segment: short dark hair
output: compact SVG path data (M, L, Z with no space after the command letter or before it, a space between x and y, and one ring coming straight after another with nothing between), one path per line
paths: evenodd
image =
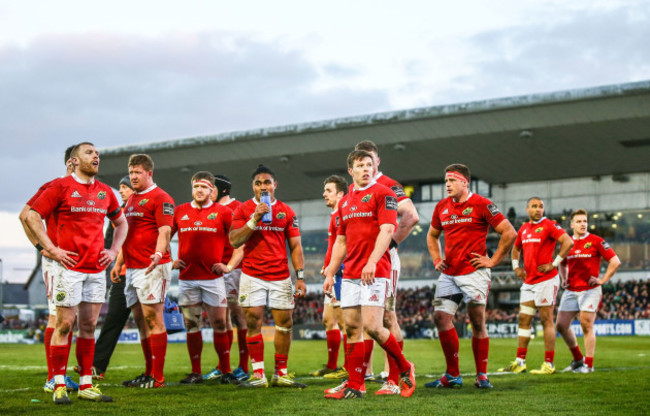
M78 153L81 146L85 145L89 145L94 147L94 144L90 142L86 141L82 142L81 142L73 146L72 147L70 155L70 158L74 157L78 157L79 155ZM67 163L67 158L66 161Z
M363 150L355 150L348 154L347 161L348 168L352 168L353 166L355 161L358 160L368 157L374 160L372 156L372 154L367 151Z
M588 212L584 209L580 208L582 209L577 209L571 213L570 220L571 222L575 216L580 215L584 215L588 217Z
M324 180L324 185L327 185L328 183L332 183L335 185L337 192L342 192L345 194L347 193L348 185L346 179L341 176L337 175L332 175L330 176Z
M64 157L64 164L68 165L67 164L67 162L71 159L71 155L76 146L77 145L71 145L65 150Z
M127 167L136 166L142 166L145 170L149 171L153 171L154 167L154 163L152 159L149 155L145 154L132 154L129 159Z
M355 146L355 150L363 150L369 152L373 152L377 154L378 154L378 149L377 145L373 142L369 140L365 140L360 142Z
M262 164L259 164L256 170L255 170L251 176L251 179L254 179L257 175L266 173L267 174L271 175L274 181L276 181L276 176L274 171L267 167Z
M215 175L214 174L216 189L217 187L217 199L230 194L232 184L231 183L230 178L224 175L219 174Z
M534 196L530 197L527 201L526 207L527 206L528 206L532 200L537 200L542 201L544 200L540 197L536 196Z
M466 165L457 163L456 164L452 164L447 166L445 169L445 173L450 172L455 172L459 173L465 177L467 178L468 182L471 181L471 174L469 169Z
M212 184L214 186L215 182L215 178L213 174L211 172L207 171L198 171L193 175L191 179L191 183L198 180L206 180Z

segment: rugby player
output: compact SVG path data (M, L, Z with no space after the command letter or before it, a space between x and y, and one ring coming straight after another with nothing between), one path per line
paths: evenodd
M554 308L560 281L557 268L573 246L573 242L560 225L544 216L544 203L541 198L534 196L527 201L526 211L529 216L529 221L520 228L511 254L513 270L518 278L524 282L521 287L519 316L518 321L518 346L515 360L506 367L498 370L519 373L526 372L526 358L528 345L530 340L532 319L538 309L544 332L545 357L540 369L532 370L531 374L553 374L555 370L554 361L556 332L554 322ZM553 255L558 242L560 246L558 255L553 260ZM523 250L524 267L520 267L519 260Z
M230 210L212 201L211 196L214 192L215 179L211 172L199 171L191 179L193 201L175 207L172 236L178 232L178 259L173 262L173 269L179 269L179 306L181 306L187 333L187 346L192 368L191 373L180 383L187 384L203 383L201 371L201 354L203 346L201 323L203 308L207 311L207 315L213 330L214 347L219 359L222 384L231 383L237 381L231 373L230 362L230 347L226 327L226 290L223 275L233 269L233 264L224 264L222 260L224 248L232 221L232 214Z
M70 157L75 171L69 176L56 180L41 194L31 207L27 220L27 224L41 246L66 269L53 275L52 291L57 310L56 327L51 340L50 352L55 381L54 404L69 404L65 381L69 350L69 334L77 317L79 330L76 345L76 355L80 368L79 398L100 402L111 402L112 398L102 394L98 387L92 385L92 369L95 343L94 332L100 309L105 299L106 285L104 269L114 260L125 239L128 227L117 200L111 188L95 179L99 168L99 153L91 142L82 142L73 149ZM111 249L104 249L103 225L107 216L116 228ZM51 215L56 215L57 241L56 246L48 236L41 219Z
M46 393L53 393L55 387L50 355L50 345L56 322L56 306L52 297L52 281L54 273L62 271L61 266L49 257L50 254L45 251L39 243L37 239L30 230L27 224L27 218L32 205L45 189L47 189L55 179L42 185L39 189L30 199L23 208L19 216L24 231L28 239L37 249L42 256L41 270L45 285L49 316L46 328L44 334L44 342L48 372L47 380L43 388ZM48 236L55 246L57 243L56 215L51 215L45 218ZM73 172L74 166L70 158L71 153L75 146L71 145L65 150L64 157L64 163L66 167L66 172L64 176L68 176ZM66 374L65 381L69 391L73 391L78 390L78 385ZM72 331L69 332L69 345L72 340Z
M147 154L134 154L129 158L128 167L130 180L135 192L128 200L124 210L129 226L129 231L121 253L111 272L111 278L116 282L123 264L127 266L125 289L126 304L131 310L139 330L142 348L145 359L145 372L133 379L122 383L129 387L152 388L160 388L165 386L164 367L167 344L167 334L163 316L164 302L171 279L172 264L169 249L174 213L174 201L169 195L155 184L153 180L154 162Z
M396 361L401 373L399 382L402 397L411 397L415 388L414 365L405 358L393 334L383 326L386 297L389 290L391 269L389 247L397 219L397 199L393 191L373 180L373 156L366 151L356 150L348 155L347 166L354 183L354 189L339 202L340 221L323 289L326 294L330 294L334 285L334 276L345 256L345 265L341 293L341 306L348 339L347 355L349 380L335 388L326 390L325 398L336 399L360 398L365 390L364 376L368 363L364 362L365 348L362 335L364 330Z
M398 223L393 234L390 245L391 271L391 282L386 302L386 311L384 315L384 325L395 337L400 347L404 344L402 332L398 322L396 311L396 300L398 283L401 269L400 259L398 253L398 244L402 243L410 234L411 230L419 222L419 216L414 204L405 192L401 184L378 170L380 160L376 143L366 140L356 144L355 150L365 150L373 156L373 177L378 183L388 187L396 193L398 204ZM399 394L399 369L392 358L386 354L387 378L384 384L375 394L382 395L392 395Z
M226 324L226 330L229 341L229 350L234 341L233 318L237 327L237 337L239 352L239 365L232 373L237 380L242 381L247 380L249 376L249 369L248 364L249 356L246 341L247 328L244 313L238 302L241 271L241 260L243 256L243 247L234 250L226 238L222 262L233 266L231 270L224 274L227 301ZM215 190L211 196L213 201L222 205L231 211L231 215L241 202L230 196L231 188L231 181L226 175L215 175ZM222 374L218 367L202 377L207 380L219 379Z
M277 387L285 387L306 388L305 384L296 382L286 369L291 342L292 322L292 313L294 306L294 290L288 266L286 247L288 242L292 264L297 276L295 297L304 297L306 290L304 279L304 260L298 218L291 207L275 198L275 192L278 184L274 172L266 166L259 165L252 175L253 198L243 203L235 210L230 235L230 243L235 249L245 244L240 287L240 304L244 309L248 330L246 339L251 360L252 374L248 381L242 382L241 387L267 387L268 383L264 370L264 342L261 330L263 319L264 306L268 304L271 310L275 324L275 369L271 385ZM272 206L260 202L262 192L268 192ZM262 219L265 213L272 213L270 222L264 223Z
M475 385L478 388L492 388L487 376L487 368L489 348L489 339L485 323L485 309L491 278L491 268L499 264L511 248L516 238L516 233L512 225L489 199L471 192L469 188L471 177L469 168L461 164L453 164L445 167L445 181L448 197L438 202L435 208L427 237L427 244L435 269L441 273L437 283L434 299L434 318L447 366L446 372L441 378L426 384L426 387L462 387L458 359L459 343L457 333L453 324L453 319L461 301L465 301L472 328L472 346L477 373ZM486 238L490 226L501 235L497 248L492 257L487 256ZM445 249L443 258L440 241L443 231L445 236Z
M324 376L328 378L347 378L347 366L338 367L338 358L341 342L341 329L345 328L340 307L340 291L342 280L342 270L340 269L335 273L334 292L331 296L325 295L323 313L323 323L325 327L328 353L328 362L324 367L309 374L316 377ZM323 277L331 258L332 249L337 236L337 224L340 220L338 213L338 204L347 191L347 182L342 176L332 175L325 179L323 195L326 206L332 210L328 232L328 247L321 273ZM347 334L343 334L344 351L347 346Z
M557 329L564 339L573 356L573 361L564 371L572 371L578 373L593 373L593 364L596 342L596 335L593 328L597 310L602 299L602 285L611 279L621 264L620 260L608 243L600 237L588 232L588 212L583 209L578 209L571 214L571 223L574 245L567 257L560 267L560 272L563 279L563 287L567 287L562 296L558 310ZM580 351L575 334L569 325L577 315L579 317L584 336L585 356ZM600 264L603 259L608 263L604 276L600 277Z

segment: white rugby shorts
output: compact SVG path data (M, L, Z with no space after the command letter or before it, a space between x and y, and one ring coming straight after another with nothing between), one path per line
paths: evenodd
M373 284L368 285L362 284L361 279L344 279L342 280L340 308L363 306L372 306L385 307L386 297L391 283L388 278L376 278Z
M448 275L442 272L437 282L434 300L441 298L459 294L463 294L463 300L466 304L475 305L484 305L486 304L491 282L491 271L487 268L482 268L466 275L454 276ZM434 309L455 315L455 311L448 310L443 301L442 305L437 305Z
M597 312L600 303L602 298L602 286L598 286L591 289L583 291L575 291L565 290L561 298L558 310L569 312L575 311L588 312Z
M225 284L223 278L205 280L179 280L179 297L178 306L189 306L204 303L213 307L221 307L226 308L227 304Z
M340 307L340 300L336 298L334 293L331 294L333 295L332 297L325 295L324 298L324 304L325 306L329 305L333 307Z
M240 279L242 271L241 268L237 268L232 270L232 271L223 275L225 282L225 287L227 299L228 302L234 303L238 302L239 292Z
M54 303L57 307L74 307L78 305L82 302L91 303L102 303L105 301L106 285L106 276L105 271L94 273L87 273L70 270L61 267L63 270L59 273L53 272L53 282L52 295Z
M385 306L387 311L395 311L396 305L396 299L397 291L401 268L401 264L398 253L397 248L393 248L389 250L391 262L391 275L390 279L391 281L388 290L386 302Z
M534 284L522 284L520 291L520 303L534 301L535 307L551 306L555 304L560 282L560 278L557 274L554 278Z
M54 260L48 258L44 256L42 258L41 270L42 268L42 274L45 286L49 314L56 317L56 306L52 294L54 285L53 283L54 275L61 273L66 269Z
M127 268L124 293L125 292L126 304L129 308L139 302L143 304L155 304L164 302L171 281L172 263L170 262L156 266L149 274L145 274L146 268L138 269L131 269Z
M286 310L293 309L295 305L294 298L294 287L290 276L282 280L274 281L267 281L256 277L250 276L242 272L240 277L239 298L239 304L243 307L248 307L267 306L272 309Z

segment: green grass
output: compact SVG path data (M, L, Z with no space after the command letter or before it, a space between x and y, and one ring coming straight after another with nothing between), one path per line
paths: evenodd
M418 386L413 397L406 399L398 397L378 397L373 394L380 384L367 383L368 394L361 400L345 401L327 401L323 399L323 390L336 384L326 380L307 377L307 373L320 367L326 360L325 341L296 341L292 346L288 368L310 387L302 391L278 388L247 390L212 383L184 387L177 383L190 369L185 344L170 344L167 352L166 375L169 385L165 390L140 390L121 387L121 381L139 374L143 368L140 345L118 345L105 380L101 382L103 392L114 397L115 403L97 403L81 402L73 393L71 406L53 406L51 396L41 391L46 375L42 345L16 345L4 344L0 346L0 415L17 414L43 415L88 412L95 414L145 415L152 414L186 415L190 414L307 415L366 415L401 414L424 415L575 415L648 414L650 405L650 337L600 337L598 343L595 364L596 372L592 374L556 374L551 376L515 375L491 375L493 391L479 391L473 387L474 369L470 340L461 340L460 360L465 386L458 390L425 389L424 384L444 372L444 360L438 340L406 340L405 355L416 363ZM492 339L491 343L489 371L493 372L514 358L516 339ZM543 359L543 347L541 338L531 341L528 360L529 368L540 366ZM571 360L568 348L558 339L556 362L558 369L565 367ZM205 344L203 356L203 369L207 372L217 359L211 344ZM265 349L267 376L272 376L273 360L273 345L267 343ZM376 374L383 366L381 349L376 349L374 363ZM70 360L74 365L74 352Z

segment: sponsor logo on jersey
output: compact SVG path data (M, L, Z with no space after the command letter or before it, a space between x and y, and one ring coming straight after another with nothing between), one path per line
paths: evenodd
M171 203L167 202L163 202L163 215L168 215L173 216L174 214L174 205Z
M462 211L462 215L468 216L467 215L471 214L471 213L473 210L473 208L469 207L467 208Z
M554 225L557 229L562 230L562 227L557 223L554 224Z
M59 302L62 302L66 297L66 293L64 292L58 292L56 296L56 300Z
M357 209L357 207L356 206L352 206L350 209L351 212L355 212Z
M180 219L183 220L188 220L190 219L188 215L186 214Z
M281 219L285 218L286 214L285 212L279 212L276 216L277 219Z
M132 207L131 205L128 209L129 212L133 211L134 209L133 205Z
M196 221L195 220L194 225L198 226L202 225L202 222L200 221Z
M335 218L335 225L337 228L340 227L340 218L341 217L337 216Z
M213 220L217 218L218 214L216 213L212 213L207 216L208 221L209 220Z
M372 194L368 194L364 196L361 200L361 201L365 203L370 201L372 197Z
M592 245L592 244L593 243L589 242L585 244L584 247L586 249L590 248Z
M297 216L294 216L292 220L292 227L295 228L299 228L299 220Z
M539 227L535 229L535 233L541 233L543 231L543 227Z
M90 206L94 206L95 204L96 203L92 200L88 200L87 199L86 204Z
M496 204L492 203L488 205L487 208L489 211L493 216L498 214L500 212Z
M385 209L388 210L397 211L397 198L392 196L386 196L385 203Z
M106 195L106 192L105 191L101 191L97 194L97 198L101 200L105 199Z
M150 199L141 199L143 200L139 201L138 205L140 206L144 206L149 200Z
M342 206L342 208L344 208L348 205L348 201L346 200Z
M605 241L602 241L601 244L605 250L609 250L611 248L609 244Z
M72 198L80 198L82 197L76 189L71 195Z
M448 214L448 208L446 208L442 213L442 215Z
M391 187L391 190L395 193L398 198L401 197L407 196L403 188L399 185L396 185Z

